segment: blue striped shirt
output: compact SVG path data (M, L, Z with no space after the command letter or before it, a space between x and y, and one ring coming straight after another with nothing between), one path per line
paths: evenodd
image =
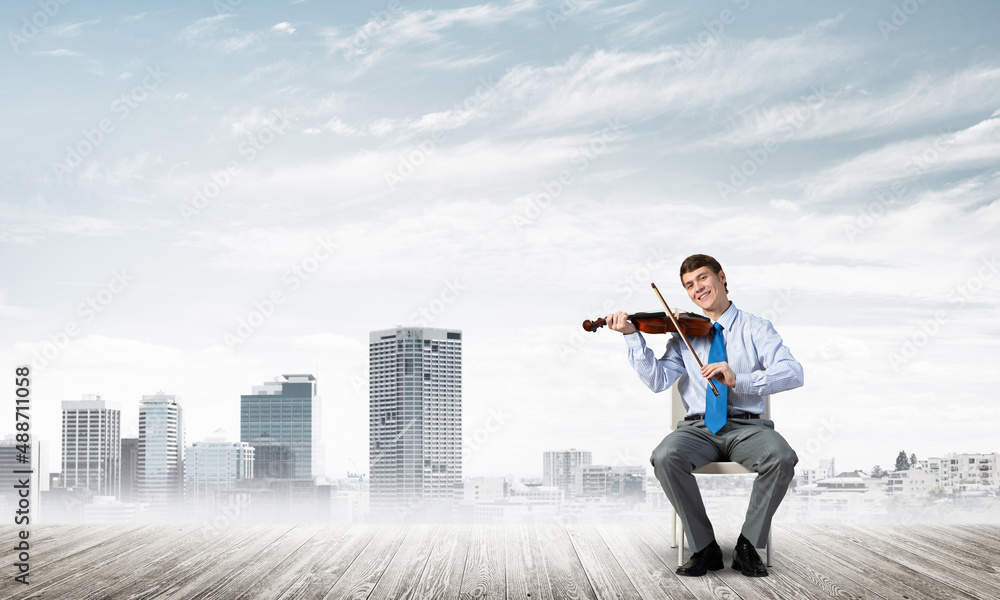
M726 348L728 364L736 375L736 385L730 389L728 399L728 412L763 413L765 408L764 396L803 386L803 370L801 364L795 359L769 321L738 309L732 303L719 319ZM696 361L678 334L670 334L666 351L659 360L647 346L641 332L625 335L629 362L638 374L641 381L654 392L666 391L676 381L688 415L704 414L707 383ZM688 340L703 363L707 364L712 334L698 337L688 336ZM715 380L717 387L723 384Z

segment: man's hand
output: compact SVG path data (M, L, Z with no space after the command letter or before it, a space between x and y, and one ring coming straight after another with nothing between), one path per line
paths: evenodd
M636 332L636 327L628 319L628 314L624 312L618 312L607 316L606 318L607 326L612 330L620 332L624 334L630 334Z
M736 382L735 374L730 367L727 362L719 362L708 364L703 366L701 372L704 377L713 379L722 383L730 388L734 387Z

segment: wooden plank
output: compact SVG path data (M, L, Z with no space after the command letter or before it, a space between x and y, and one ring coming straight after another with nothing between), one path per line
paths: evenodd
M473 525L470 543L458 597L462 600L474 600L482 598L506 598L504 525Z
M569 525L566 529L598 599L641 600L641 597L615 557L597 531L594 525Z
M191 525L87 526L49 526L33 528L33 585L22 586L9 577L0 581L0 598L60 598L116 600L169 597L263 599L302 599L359 597L404 599L505 597L521 600L555 600L559 598L722 598L751 600L798 597L886 600L993 599L1000 588L992 548L1000 527L992 526L829 526L778 524L779 550L769 578L746 578L730 568L728 551L725 569L696 579L675 576L676 550L669 548L669 530L664 525L534 526L304 526L232 527L208 537L205 528ZM716 527L727 548L739 531L732 526ZM0 531L9 534L18 530L7 526Z
M331 544L346 536L347 526L307 526L295 528L304 536L309 536L300 545L274 565L269 570L260 572L252 587L230 597L236 600L249 600L259 598L277 598L288 592L295 582L302 582L310 577L309 568L322 559L320 558L331 550Z
M937 536L944 539L953 539L964 547L977 549L995 555L1000 554L1000 525L978 524L974 525L944 526L934 527L941 535Z
M576 600L583 599L596 600L597 596L571 541L565 526L555 523L536 525L535 532L542 554L546 577L551 597L555 600Z
M984 574L994 575L994 567L997 563L996 555L988 551L976 542L969 540L958 540L943 529L930 530L924 525L906 525L896 526L883 530L883 534L891 537L900 543L908 545L911 550L934 554L944 557L952 564Z
M188 596L191 600L209 600L213 599L228 600L247 594L254 594L253 590L263 587L262 582L266 580L266 574L289 557L293 555L310 539L318 532L316 526L293 526L258 552L244 554L243 560L238 567L209 585L204 586L196 594Z
M813 569L821 568L834 575L842 585L852 582L879 597L891 600L928 600L939 597L901 582L908 581L909 572L906 568L883 557L872 555L839 534L838 525L832 528L799 524L793 527L786 527L782 533L783 544L792 544L800 548L793 556L789 557L791 561L809 565Z
M917 569L922 580L926 582L934 581L943 586L974 598L994 597L997 593L997 589L993 582L968 578L968 570L963 570L947 557L938 552L915 552L910 544L898 541L888 534L891 530L891 526L845 526L844 531L857 533L857 538L862 540L868 547L884 556L894 556L911 564Z
M239 569L243 562L264 549L276 539L293 527L289 525L263 525L243 528L231 527L214 536L204 536L208 528L190 536L198 542L193 545L185 544L185 548L170 552L160 559L158 568L119 593L123 597L138 599L156 598L162 595L179 598L189 598Z
M882 600L879 596L870 593L862 587L851 581L842 579L834 580L824 573L811 568L797 569L794 557L801 552L809 552L811 548L799 548L797 543L786 541L781 554L776 554L774 564L768 568L769 575L764 578L745 577L738 571L731 569L732 557L732 549L741 532L741 523L716 528L717 538L730 541L724 549L724 560L728 574L724 578L735 592L744 598L819 598L828 597L846 600ZM780 532L776 534L780 540L789 540L785 530L787 525L779 524ZM823 563L821 559L814 563Z
M927 600L945 598L976 598L944 584L927 575L926 569L901 556L895 552L886 553L884 548L868 539L868 535L845 525L830 526L804 525L801 530L803 534L816 541L817 545L824 549L824 553L837 556L857 570L864 573L877 583L872 589L879 590L881 586L897 590L900 594L911 599Z
M434 538L438 530L437 526L422 524L405 526L406 535L392 560L388 565L369 596L367 600L397 600L408 597L415 581L418 581L427 563L430 556Z
M644 600L651 600L665 598L681 600L695 600L695 596L679 582L677 576L665 566L651 549L635 535L634 528L643 526L610 524L597 526L597 530L613 555L615 556L633 585Z
M143 538L152 542L130 546L128 550L110 561L100 565L100 569L88 575L87 586L91 593L82 597L106 600L124 596L129 598L133 589L144 586L147 577L154 576L164 566L164 557L181 556L184 551L190 552L200 550L204 545L202 529L194 525L181 526L171 525L148 525L143 530ZM71 587L62 589L63 594L74 596L75 589Z
M65 597L64 594L79 595L80 591L100 586L114 563L134 549L139 551L156 540L149 537L147 527L141 526L122 527L101 525L87 528L85 535L78 537L72 545L50 548L40 556L36 553L32 564L31 595L50 597Z
M537 536L533 536L534 526L526 525L507 525L505 529L506 550L507 600L553 600L545 572L541 548Z
M774 534L782 548L782 552L776 555L773 568L769 568L769 572L794 577L805 587L813 589L835 598L843 598L869 600L904 600L904 596L893 590L885 588L884 582L867 577L862 573L858 573L856 567L827 552L827 548L806 537L796 537L794 531L796 526L791 524L780 524L778 533Z
M296 560L289 561L280 577L262 591L262 595L269 590L281 590L280 595L276 594L262 597L283 600L317 599L325 597L373 539L384 532L381 528L365 525L355 525L323 529L314 536L299 553Z
M659 524L651 525L635 526L632 530L636 537L641 541L658 557L666 572L674 574L678 582L686 588L691 594L700 599L708 598L722 600L740 600L740 596L736 594L718 574L726 571L711 572L701 577L685 577L676 575L677 553L678 549L670 548L670 535L669 528Z
M368 543L324 597L330 600L354 599L359 600L367 598L372 591L399 547L406 533L406 528L399 526L381 526Z
M461 584L469 549L471 527L465 526L447 525L438 530L438 534L425 567L419 579L413 587L410 597L414 599L433 598L457 598Z

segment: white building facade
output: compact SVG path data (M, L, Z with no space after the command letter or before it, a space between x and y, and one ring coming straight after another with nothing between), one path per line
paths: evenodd
M224 431L218 429L214 434L199 442L195 443L187 449L185 459L185 492L187 501L199 515L210 513L217 504L218 492L235 489L237 480L253 478L254 456L254 449L248 442L235 442L230 440Z
M154 395L143 395L139 410L139 433L137 467L137 501L149 504L151 511L158 513L177 508L183 496L184 475L183 471L184 443L182 409L175 396L160 392Z
M462 494L462 332L457 330L422 327L399 327L371 332L369 348L370 382L370 438L369 484L371 513L377 519L388 517L415 519L449 514Z
M120 497L120 465L121 461L120 410L117 405L104 401L98 395L85 395L81 401L62 401L62 448L61 477L62 487L87 489L99 496Z

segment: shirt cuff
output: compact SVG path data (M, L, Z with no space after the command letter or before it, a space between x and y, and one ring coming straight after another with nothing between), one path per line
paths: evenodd
M735 374L736 379L736 383L733 389L740 393L756 393L752 388L752 376L749 374Z
M624 334L623 336L625 340L628 347L637 350L642 349L645 345L644 340L638 331L628 334Z

